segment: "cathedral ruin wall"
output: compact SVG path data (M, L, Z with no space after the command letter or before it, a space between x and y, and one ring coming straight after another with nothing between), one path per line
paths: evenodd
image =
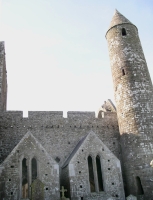
M119 159L120 156L120 146L118 141L119 137L119 132L117 118L115 112L106 112L104 118L96 118L94 112L68 112L67 118L63 118L63 112L59 111L56 112L54 111L45 112L41 111L30 111L28 117L26 118L23 117L23 111L8 111L0 114L0 139L1 143L0 156L0 164L10 154L13 149L19 142L25 134L29 131L33 134L46 150L54 159L58 161L59 165L63 165L62 164L76 145L81 138L85 136L88 132L92 130L108 147Z

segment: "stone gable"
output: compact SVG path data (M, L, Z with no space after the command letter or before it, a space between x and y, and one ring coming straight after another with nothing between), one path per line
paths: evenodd
M22 165L23 159L26 159L27 172L27 176L26 179L28 180L27 185L27 190L29 191L27 191L29 198L31 193L30 186L32 183L32 176L31 172L32 164L31 162L33 158L35 158L37 163L37 177L41 180L44 185L44 193L45 199L49 199L50 197L54 197L54 199L58 199L59 197L59 167L55 160L54 161L44 148L33 135L29 132L27 132L27 134L23 137L19 143L13 150L11 153L5 160L0 167L2 169L1 174L2 177L5 177L5 198L10 199L13 197L14 199L23 197L22 196L22 192L20 188L22 188L22 175L23 177ZM17 192L20 191L20 194Z
M85 137L81 139L63 165L62 183L64 184L64 179L66 178L66 174L68 174L69 179L69 183L67 186L65 183L65 187L69 187L69 189L71 193L71 197L72 199L77 197L77 195L84 198L85 197L90 196L91 190L90 192L89 178L88 161L88 157L91 156L93 161L93 167L95 183L95 192L100 192L99 190L98 183L98 179L96 171L96 157L99 156L100 158L102 172L103 186L103 190L101 195L106 199L107 195L118 197L115 199L124 199L124 194L123 183L122 179L120 162L117 158L107 147L96 135L94 132L89 132Z

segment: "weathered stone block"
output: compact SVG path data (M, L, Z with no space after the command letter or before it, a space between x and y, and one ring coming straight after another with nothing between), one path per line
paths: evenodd
M137 197L132 195L130 195L125 199L130 200L137 200Z

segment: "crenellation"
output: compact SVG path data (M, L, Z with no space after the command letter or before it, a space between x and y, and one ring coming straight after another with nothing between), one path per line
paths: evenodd
M29 111L28 114L28 118L33 119L31 118L36 118L41 119L42 118L46 118L51 119L49 118L53 118L57 119L55 118L59 119L57 118L63 118L63 112L61 111Z
M76 111L78 112L74 111L69 111L67 114L68 118L74 119L75 118L83 118L83 119L87 118L94 119L95 117L95 112L80 112Z

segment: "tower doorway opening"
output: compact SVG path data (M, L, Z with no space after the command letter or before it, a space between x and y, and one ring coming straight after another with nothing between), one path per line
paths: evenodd
M136 178L137 190L137 195L143 195L144 193L143 187L142 186L140 177L137 176Z

